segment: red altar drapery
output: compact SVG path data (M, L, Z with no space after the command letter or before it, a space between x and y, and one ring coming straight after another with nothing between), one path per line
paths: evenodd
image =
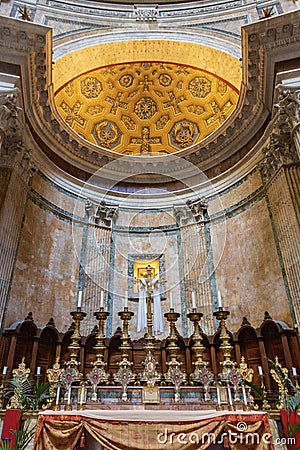
M12 409L10 410L6 410L4 418L3 426L2 430L1 437L2 440L6 440L10 442L11 448L14 448L15 436L15 430L19 430L21 417L21 411L17 409Z
M155 450L159 449L170 450L185 450L205 449L214 443L221 443L226 448L234 450L265 450L273 449L273 447L267 414L242 414L232 413L202 420L168 421L160 422L156 421L112 420L89 417L82 415L66 415L62 413L61 415L42 414L40 417L35 438L34 450L72 450L80 440L84 429L106 449L115 450ZM169 411L171 418L173 411Z

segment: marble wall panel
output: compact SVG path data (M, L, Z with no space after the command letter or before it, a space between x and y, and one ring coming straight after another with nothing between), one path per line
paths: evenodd
M213 253L217 251L223 255L216 268L216 283L222 294L224 307L231 312L229 324L231 330L235 331L240 327L243 316L246 316L253 326L258 326L264 318L264 312L268 311L273 318L282 320L292 327L291 316L273 233L265 198L249 209L227 220L226 229L226 239L224 249L218 248L223 239L218 239L218 229L222 234L224 230L221 223L214 225L215 231L212 241Z
M60 188L48 179L38 175L37 174L34 178L32 185L32 189L38 193L41 197L57 207L63 210L72 215L73 213L78 216L83 217L85 214L84 201L78 200L77 196L69 193L66 191Z
M24 319L28 312L32 311L36 324L43 327L48 321L50 317L54 317L57 328L62 331L67 330L72 321L70 311L75 309L79 266L73 243L71 223L60 220L48 212L43 210L33 203L29 201L23 228L14 273L9 302L9 307L6 320L6 327L16 321Z
M135 211L122 210L120 207L118 218L116 222L116 226L145 227L159 227L171 225L175 225L176 223L173 213L173 211L156 211L134 210Z
M145 238L138 235L131 235L129 240L124 240L124 233L113 233L113 238L115 247L115 251L111 271L112 308L112 331L114 332L117 327L122 324L117 314L124 307L124 295L126 290L128 290L128 255L134 254L138 254L142 255L154 253L152 248L145 244ZM180 271L178 257L178 242L176 233L167 233L164 240L165 244L161 247L162 253L164 253L166 265L166 287L167 291L172 290L175 310L181 312L182 305L180 291ZM129 308L135 314L130 324L130 333L132 338L136 339L142 337L145 331L137 334L137 321L138 305L137 301L129 301ZM165 314L169 309L169 296L167 293L167 299L162 301L162 309ZM158 248L162 236L152 237L155 243L155 247ZM159 337L168 336L168 329L167 322L165 322L165 333ZM178 326L178 330L182 333L182 323L179 319Z
M224 193L220 195L213 200L209 201L208 210L210 216L216 213L226 209L241 202L257 190L262 186L262 182L260 174L257 170L253 174L246 178L240 183L235 186Z

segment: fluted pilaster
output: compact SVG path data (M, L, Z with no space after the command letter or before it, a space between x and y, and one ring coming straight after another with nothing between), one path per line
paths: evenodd
M300 223L299 219L300 215L300 163L289 166L282 166L267 187L268 196L277 239L281 255L282 262L290 297L292 313L295 317L296 323L300 328L300 302L299 304L300 292L299 263L300 259Z
M17 161L12 169L0 213L0 319L3 328L5 317L5 312L8 301L10 286L12 280L14 264L17 252L26 204L28 186L36 168L28 152L22 151L17 156Z
M204 216L207 209L207 202L203 199L192 202L188 202L186 206L174 208L174 212L177 222L180 226L183 270L184 275L185 297L187 311L192 309L192 292L195 292L197 307L203 314L202 326L204 331L209 334L214 333L214 324L212 316L212 303L209 277L210 279L210 270L208 258ZM189 322L189 336L193 331Z

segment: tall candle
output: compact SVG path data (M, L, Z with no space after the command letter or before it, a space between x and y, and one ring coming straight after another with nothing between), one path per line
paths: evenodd
M2 374L5 375L7 374L7 366L5 366L4 365Z
M41 375L41 367L39 366L38 365L36 373L38 376Z
M292 374L295 378L297 375L297 371L295 367L292 367Z
M222 308L222 299L220 290L219 289L217 293L218 301L218 307L221 308Z
M258 373L261 377L263 374L262 366L258 366Z
M228 391L228 397L229 405L232 406L232 398L230 385L228 383L227 387Z
M59 384L57 388L56 401L56 405L60 404L59 403L60 395L60 386Z
M247 406L247 399L246 390L244 384L242 384L242 390L244 405Z
M78 292L78 297L77 308L81 308L82 304L82 298L83 292L81 291Z
M218 383L216 387L217 391L217 403L219 407L221 405L220 392L219 384Z
M124 304L124 308L127 308L128 306L128 291L125 291Z
M169 297L170 305L170 309L173 309L174 307L173 303L172 292L170 292Z
M71 386L69 386L68 394L67 403L69 406L71 403Z
M103 308L104 306L104 291L101 290L100 297L100 307Z
M196 304L195 293L196 292L192 291L192 308L195 309L196 309Z
M80 403L82 405L84 402L85 388L83 384L81 387Z

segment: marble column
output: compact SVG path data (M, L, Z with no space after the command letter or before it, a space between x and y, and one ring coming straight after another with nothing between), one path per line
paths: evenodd
M262 177L266 188L269 211L283 276L290 305L291 315L295 325L299 328L300 324L300 284L299 271L300 249L300 174L299 145L300 95L300 88L290 89L278 86L278 103L274 106L276 113L272 121L272 128L267 142L262 151L264 156L261 166Z
M93 313L100 309L101 291L103 291L104 307L107 308L107 303L109 287L110 265L110 253L112 233L112 226L117 214L117 208L107 204L102 200L98 205L88 200L86 202L86 210L89 222L86 228L83 243L84 248L82 253L83 257L82 265L83 269L82 274L81 287L83 290L83 310L88 314L82 323L81 330L81 335L88 335L93 329L97 322Z
M5 314L8 303L9 293L13 275L13 270L19 242L26 206L27 195L30 185L32 177L36 170L36 167L29 153L22 147L18 145L18 152L16 155L16 160L12 167L8 167L0 166L0 173L2 169L10 172L10 174L0 210L0 304L0 314L1 326L3 330L5 319Z
M185 298L187 311L192 309L192 292L195 292L195 297L197 309L203 313L203 318L201 322L201 327L206 334L214 334L214 325L212 311L212 303L209 276L210 272L208 258L204 218L204 211L207 207L205 202L202 199L194 202L187 202L187 205L183 207L174 207L174 213L177 223L180 227L183 269L184 273ZM192 334L193 330L189 322L189 335Z

